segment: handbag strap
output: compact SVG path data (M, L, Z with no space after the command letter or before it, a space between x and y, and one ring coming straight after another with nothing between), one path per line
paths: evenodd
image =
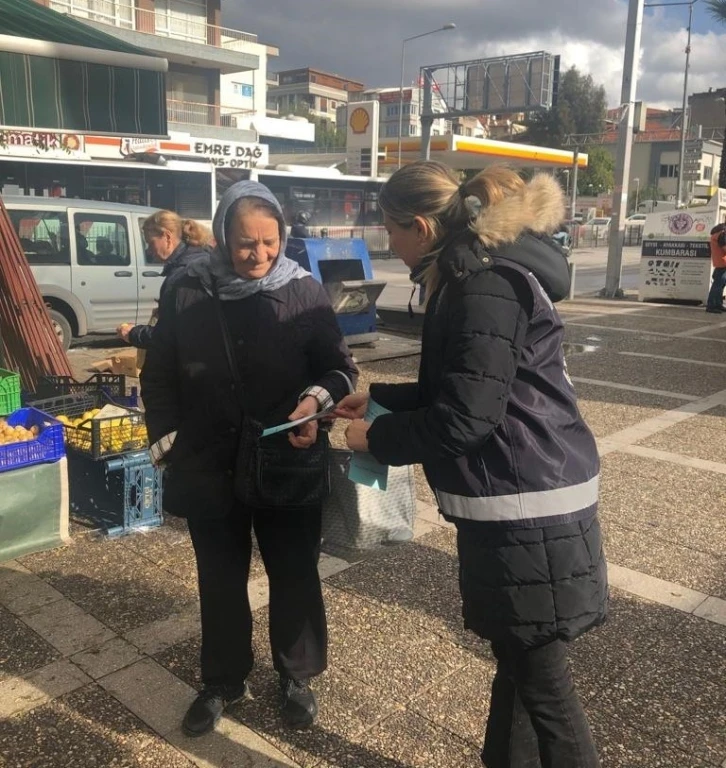
M348 394L355 394L355 388L350 378L347 374L342 371L338 370L332 370L328 373L340 375L345 381L348 388Z
M242 381L237 364L228 324L224 315L216 279L212 278L212 294L218 321L220 326L225 353L230 373L232 377L234 390L243 416L245 415L244 390Z

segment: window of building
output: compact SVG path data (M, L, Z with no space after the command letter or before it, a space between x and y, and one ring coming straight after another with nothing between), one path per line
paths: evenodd
M408 125L408 129L409 135L413 136L417 135L417 126L414 124Z
M712 179L713 168L710 166L704 166L702 172L702 176L703 180L708 181Z
M235 82L232 82L232 88L234 95L241 96L247 98L252 98L254 94L254 87L248 84Z
M207 13L206 0L156 0L154 17L156 34L160 34L175 38L207 43ZM128 0L122 0L124 4L129 5Z
M29 263L33 265L45 264L50 265L65 265L70 264L67 216L65 212L43 211L34 211L30 209L9 211L9 215Z
M133 3L128 0L50 0L49 8L62 13L70 13L75 16L93 21L131 29L135 28L134 10Z
M660 178L678 178L678 165L674 164L661 164L660 169Z
M385 133L386 137L392 137L398 135L398 127L395 125L386 125L385 129Z
M121 266L128 266L130 262L130 255L127 223L125 217L98 213L77 213L73 215L76 238L76 249L77 261L78 265Z
M327 111L328 109L328 99L321 96L320 101L320 111Z

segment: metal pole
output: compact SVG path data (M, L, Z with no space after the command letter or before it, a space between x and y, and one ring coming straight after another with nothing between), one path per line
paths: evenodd
M432 85L433 77L431 69L424 69L424 85L423 102L420 119L422 130L420 155L422 159L429 160L430 156L431 135L433 119L432 106Z
M398 168L401 169L402 157L402 136L403 114L403 99L404 77L405 53L405 45L408 40L403 40L402 44L401 59L400 87L399 98L399 114L398 137Z
M570 219L574 221L576 213L577 192L579 161L579 147L575 147L573 155L572 185L571 204L571 212Z
M623 212L627 205L628 191L633 139L634 109L644 8L644 0L630 0L627 24L621 100L621 114L616 161L615 186L613 193L613 216L610 228L608 257L606 275L606 284L603 293L608 298L622 297L623 293L620 286L622 269L622 252L625 233Z
M688 98L688 79L691 44L691 33L694 2L690 2L689 7L688 38L686 50L686 58L684 80L681 133L680 138L680 149L679 172L677 183L676 208L680 208L684 205L683 198L683 181L685 162L685 153L687 126Z

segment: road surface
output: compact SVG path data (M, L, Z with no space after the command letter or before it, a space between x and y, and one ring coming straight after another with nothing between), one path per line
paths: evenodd
M378 301L380 306L407 306L412 292L412 285L409 279L409 271L399 259L377 259L373 261L374 278L386 280L387 285ZM598 292L605 284L607 257L607 248L580 249L574 252L571 260L576 265L575 286L575 295L583 295ZM621 288L625 290L637 290L640 259L640 247L629 247L624 249Z

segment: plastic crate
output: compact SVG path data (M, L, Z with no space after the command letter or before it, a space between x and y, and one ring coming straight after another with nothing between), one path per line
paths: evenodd
M35 405L36 401L64 395L77 395L101 392L118 404L133 407L138 406L138 395L136 387L132 388L130 396L126 394L126 375L103 373L98 373L93 375L84 382L79 382L69 376L51 376L43 377L39 382L36 392L25 396L25 402Z
M10 426L22 426L27 429L38 427L40 431L38 436L34 440L0 445L0 472L5 472L37 464L54 462L65 456L64 434L62 424L48 415L34 408L23 408L8 416L5 420Z
M13 413L19 409L21 405L20 389L20 378L19 374L0 368L0 416L6 416Z
M73 453L68 456L68 467L71 510L75 518L80 518L95 526L100 525L109 536L117 536L159 525L163 522L162 507L162 471L152 465L148 451L142 451L106 461L95 461L88 457Z
M143 451L149 447L144 415L142 412L126 408L124 415L116 415L100 418L87 418L75 426L63 423L67 447L95 459L103 459L131 452ZM74 421L84 416L90 409L84 407L84 403L80 402L68 409L63 415ZM104 407L100 404L97 408Z

